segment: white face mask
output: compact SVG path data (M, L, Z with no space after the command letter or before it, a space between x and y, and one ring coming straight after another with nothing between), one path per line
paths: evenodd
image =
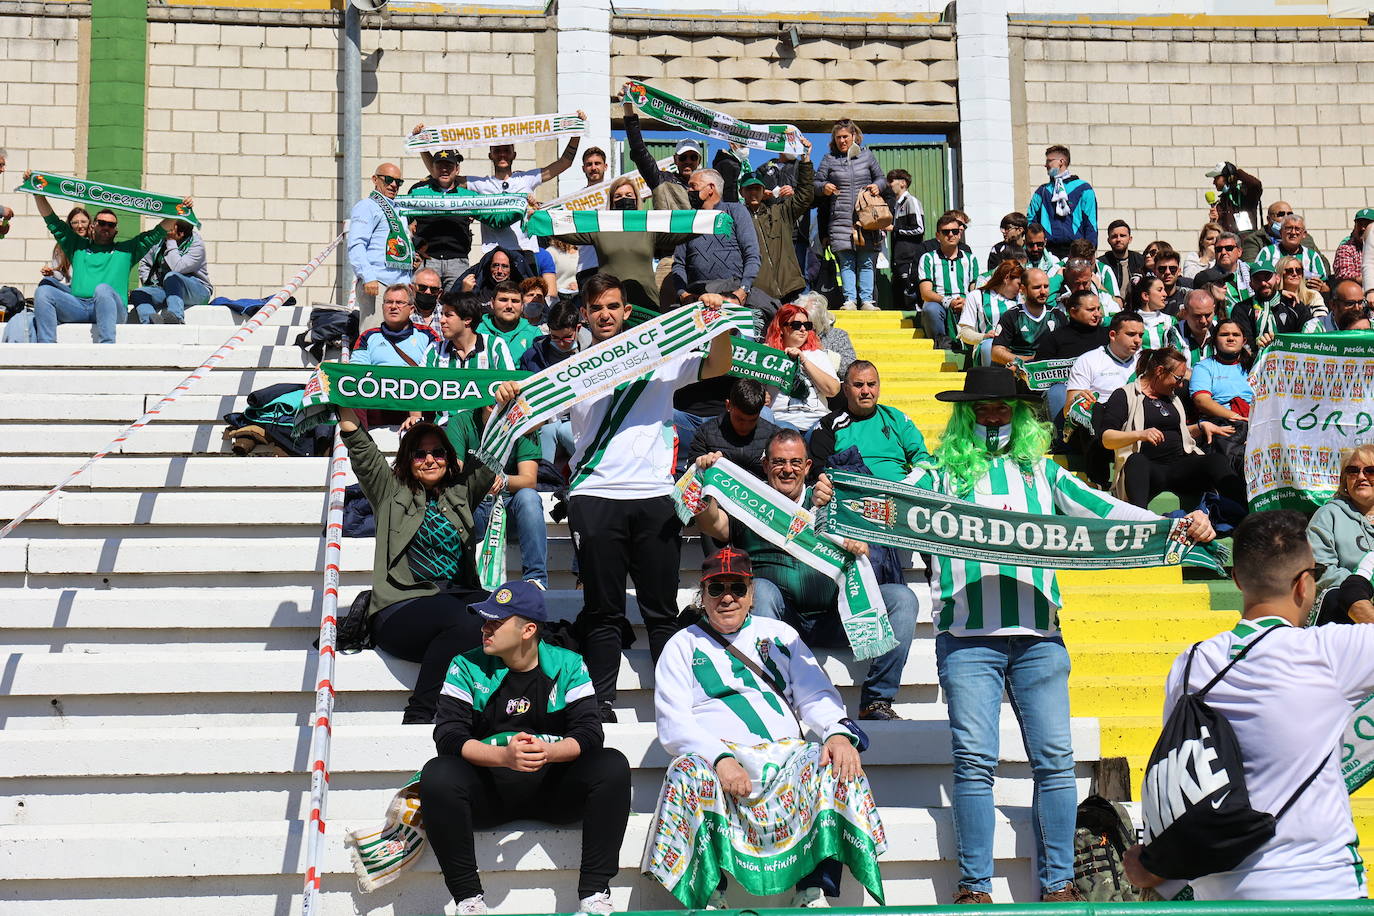
M1010 445L1012 434L1012 424L1005 424L998 426L984 426L985 442L990 452L996 453L1006 450Z

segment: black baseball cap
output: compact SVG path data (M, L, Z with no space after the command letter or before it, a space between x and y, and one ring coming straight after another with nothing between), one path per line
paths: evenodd
M434 162L450 162L455 164L463 162L464 158L457 150L441 150L433 154L432 158Z

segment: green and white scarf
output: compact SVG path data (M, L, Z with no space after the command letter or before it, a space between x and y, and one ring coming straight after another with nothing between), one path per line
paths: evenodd
M424 216L439 213L454 213L478 216L497 215L511 215L522 216L528 208L528 200L524 194L474 194L470 195L444 194L428 196L399 196L389 202L395 211L404 217Z
M602 232L648 232L708 234L727 235L734 231L734 220L727 212L714 210L641 210L619 211L597 210L538 210L528 216L523 227L525 234L532 237Z
M522 382L520 395L499 408L487 422L477 453L480 460L499 473L503 469L517 438L535 427L568 411L574 405L646 376L675 358L696 350L720 334L733 330L742 331L752 327L752 314L746 309L709 307L698 303L656 317L545 368Z
M829 857L839 861L880 904L885 898L877 857L887 850L886 836L866 775L841 782L830 765L821 765L822 746L798 738L751 746L726 742L756 788L756 795L738 800L723 791L710 761L689 754L676 758L668 768L645 847L641 871L659 882L688 908L702 909L727 871L750 895L766 896L787 891Z
M371 830L356 830L346 833L344 841L357 876L360 893L369 893L393 881L419 858L426 843L420 811L419 792L420 772L416 772L395 795L388 806L382 827Z
M422 130L405 138L405 150L412 153L545 140L565 135L580 134L586 132L586 122L575 114L540 114L527 116L451 123Z
M754 380L779 388L782 392L790 392L798 378L799 362L782 351L748 339L741 338L733 342L731 375Z
M494 500L481 546L478 551L476 563L480 588L489 591L494 591L506 581L507 511L506 501L504 493L498 492ZM503 478L497 477L503 484L498 490L504 488Z
M1374 442L1374 331L1352 331L1333 334L1282 334L1262 353L1248 377L1255 396L1248 435L1245 468L1251 512L1285 508L1310 512L1330 499L1338 486L1338 457L1341 449Z
M1066 382L1075 359L1064 359L1033 361L1025 361L1017 358L1012 364L1013 369L1031 391L1045 391L1055 384Z
M674 497L680 517L686 522L703 509L705 496L713 497L725 513L798 561L835 580L839 586L839 616L856 659L874 658L892 650L897 644L872 567L866 556L855 556L815 530L813 514L735 464L723 458L706 470L693 466L676 482Z
M1183 563L1223 573L1217 555L1187 538L1185 520L1133 521L1047 516L993 509L913 486L842 471L833 471L834 497L823 510L822 526L828 533L888 546L989 564L1057 569L1109 569L1167 566Z
M556 198L540 206L541 210L597 210L606 209L608 201L607 196L611 185L623 178L627 178L633 181L640 200L650 197L652 192L637 169ZM672 156L657 161L657 165L660 170L675 171Z
M666 123L707 136L743 145L750 148L802 156L807 150L801 143L802 135L798 128L789 124L757 125L745 122L723 113L653 88L642 82L633 81L626 84L624 100L632 102L639 111Z
M316 424L333 422L333 406L402 411L442 412L468 410L494 403L494 392L503 381L519 381L529 376L528 371L375 366L328 361L321 363L305 387L296 423L297 432Z
M184 196L178 197L157 194L147 191L34 171L17 187L16 191L62 200L95 208L109 208L162 219L172 218L184 220L196 226L201 225L194 212L183 205Z
M375 190L369 196L380 208L387 222L388 232L385 249L385 260L388 265L409 270L414 267L414 253L405 224L391 200Z

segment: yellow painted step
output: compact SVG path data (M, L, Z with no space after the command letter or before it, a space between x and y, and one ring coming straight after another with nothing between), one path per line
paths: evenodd
M1136 569L1092 570L1067 570L1058 572L1058 577L1061 587L1098 585L1126 587L1130 586L1163 584L1182 585L1181 567L1160 566L1156 567ZM1123 595L1123 601L1129 598L1129 593Z
M1163 679L1161 675L1117 674L1105 676L1092 676L1071 674L1069 688L1072 716L1100 716L1103 709L1108 709L1117 715L1158 715L1162 707L1163 693Z
M1105 643L1088 642L1071 644L1069 648L1074 674L1089 678L1097 676L1109 677L1115 674L1154 676L1162 683L1175 658L1192 643L1182 641L1170 641L1155 644ZM1097 715L1110 715L1108 709Z

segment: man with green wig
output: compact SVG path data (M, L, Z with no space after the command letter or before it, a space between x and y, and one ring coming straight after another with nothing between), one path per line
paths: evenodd
M953 797L960 877L955 904L990 903L995 819L993 779L999 755L1000 704L1005 691L1020 725L1034 779L1032 821L1036 827L1038 874L1044 902L1083 900L1074 885L1074 839L1077 796L1070 729L1068 683L1070 660L1057 624L1061 598L1053 570L1002 565L933 554L930 578L936 598L936 659L940 684L948 705L954 760ZM1153 521L1160 517L1093 489L1046 457L1052 428L1036 418L1033 394L1019 390L1014 375L1003 367L977 367L966 372L964 390L939 392L936 397L955 406L931 465L917 467L904 482L991 508L1037 514ZM1205 513L1189 514L1188 536L1199 543L1215 535ZM834 490L824 478L815 487L816 504L827 502Z

